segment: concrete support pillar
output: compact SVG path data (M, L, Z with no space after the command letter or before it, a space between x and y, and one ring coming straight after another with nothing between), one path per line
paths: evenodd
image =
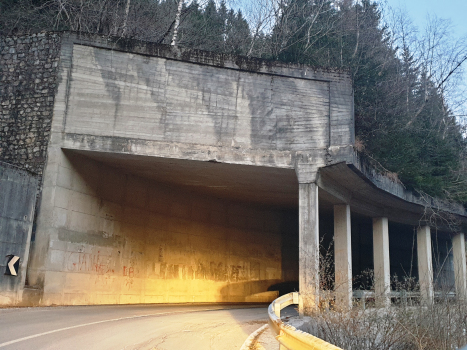
M319 295L319 230L318 207L318 188L316 184L312 183L302 184L301 182L299 185L299 286L301 298L299 306L299 311L301 315L312 312L318 307Z
M335 281L336 303L337 308L345 310L351 309L352 305L352 266L351 243L351 223L350 206L345 204L340 205L334 205L334 249L335 271Z
M427 303L433 302L433 260L431 254L431 233L430 226L424 226L417 229L417 245L418 267L418 281L420 285L420 295L422 302Z
M465 238L464 233L460 233L452 238L453 251L454 269L455 278L456 294L458 299L465 300L467 297L467 274L466 269L467 269L465 245Z
M429 226L424 226L417 229L417 248L418 264L419 282L422 302L427 303L433 302L433 298L434 294L433 289L433 275L432 258L431 235L431 231Z
M374 261L374 272L375 294L375 299L378 306L382 307L386 307L390 306L390 265L389 246L388 223L388 219L384 217L382 218L373 218L373 239Z

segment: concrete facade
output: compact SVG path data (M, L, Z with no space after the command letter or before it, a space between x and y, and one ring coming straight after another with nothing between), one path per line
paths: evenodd
M0 162L0 304L15 304L21 301L25 283L31 237L36 199L38 183L37 177L28 172L21 170L16 167ZM19 257L19 269L16 276L7 274L7 264L11 255Z
M266 291L268 287L299 273L282 267L282 240L281 211L292 206L299 196L298 182L317 188L314 183L318 167L336 157L353 142L352 91L348 74L339 72L330 73L277 64L242 67L243 62L217 61L220 56L196 52L181 53L181 59L171 52L154 53L152 47L132 48L132 52L97 37L90 38L64 34L62 38L57 92L39 213L28 278L30 284L42 289L41 304L85 304L92 303L245 301L251 295ZM289 189L264 196L256 196L257 187L246 182L214 186L209 183L228 176L226 171L200 174L197 181L183 171L192 160L251 167L241 173L251 173L264 188L261 178L273 177L270 169L283 169L279 175L289 183ZM185 206L168 202L168 197L180 202L190 197L193 202L191 211L201 203L211 202L221 211L208 214L218 219L219 231L214 233L213 222L202 224L194 217L177 217L169 211L154 216L140 208L150 205L136 197L147 196L158 185L168 185L184 185L183 189L172 186L169 195L161 196L156 190L153 206ZM112 168L135 177L127 187L120 180L112 180ZM179 177L169 170L171 164L160 159L174 159L180 172ZM114 181L110 194L121 193L123 197L114 198L100 193ZM152 183L135 191L139 179ZM72 166L69 160L75 157L82 159ZM159 238L167 245L163 248L155 243ZM241 208L242 214L235 214L235 208ZM106 212L109 205L115 213ZM294 172L299 168L299 181ZM120 234L122 241L114 242Z
M27 279L28 286L37 290L34 301L43 305L169 302L238 302L268 300L274 293L260 294L281 283L298 281L302 295L301 312L310 312L319 306L323 275L320 266L320 216L332 219L321 230L330 229L334 243L333 270L337 304L344 308L352 307L353 251L368 255L365 264L372 267L376 278L375 291L383 305L389 306L390 276L389 221L415 227L428 225L427 213L437 207L448 212L459 222L459 232L467 220L465 209L455 204L430 203L374 170L354 152L353 91L349 73L178 48L137 41L71 33L43 34L44 41L55 43L46 62L26 60L37 51L33 45L25 56L1 57L5 60L15 59L12 68L43 66L49 83L47 102L36 137L47 144L44 158L33 150L31 158L42 177ZM1 121L13 119L13 109L23 116L28 107L13 101L20 101L21 89L14 89L14 79L7 78L9 95ZM353 238L354 217L369 221L369 252L356 247ZM14 154L16 140L2 155L4 161L29 151L28 146ZM28 37L2 39L10 48L33 38ZM14 140L27 139L27 128L20 126ZM26 83L32 84L38 73L27 75Z

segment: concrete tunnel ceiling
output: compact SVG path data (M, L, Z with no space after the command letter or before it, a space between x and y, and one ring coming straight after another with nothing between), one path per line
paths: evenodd
M194 192L239 201L293 209L298 208L298 181L294 169L289 169L220 163L136 155L120 154L105 152L69 150L64 150L65 154L77 154L105 164L122 172L153 180L164 185L175 186Z

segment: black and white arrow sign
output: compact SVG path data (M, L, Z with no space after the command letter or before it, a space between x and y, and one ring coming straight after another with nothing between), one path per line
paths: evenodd
M12 255L8 255L7 257L9 258L6 269L5 274L6 275L18 276L17 275L17 273L19 269L19 262L20 258L18 256Z

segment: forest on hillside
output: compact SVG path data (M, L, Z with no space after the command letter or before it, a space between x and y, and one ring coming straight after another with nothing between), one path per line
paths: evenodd
M131 38L171 45L274 60L307 64L312 66L348 69L352 75L355 95L356 149L363 154L383 173L424 195L434 196L467 204L467 188L466 125L463 121L462 106L466 104L463 88L463 64L467 57L467 41L453 38L449 22L432 16L423 30L417 30L405 13L382 6L372 0L257 0L253 1L175 0L1 0L0 5L0 35L10 35L47 30L70 30Z

